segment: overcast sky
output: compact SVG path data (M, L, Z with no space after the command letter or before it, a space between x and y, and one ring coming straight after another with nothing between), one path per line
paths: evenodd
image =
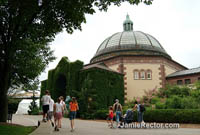
M71 35L64 32L57 35L55 39L51 44L51 48L55 51L54 54L57 58L54 62L50 63L46 70L40 76L40 80L47 79L48 70L55 68L58 63L63 56L67 56L70 61L74 61L78 59L84 62L84 64L88 64L90 60L96 52L100 44L108 37L112 35L117 32L122 32L123 30L122 24L126 17L127 12L129 14L130 18L133 22L133 29L136 31L141 31L149 34L156 38L161 44L167 52L172 58L172 59L185 66L189 68L195 68L200 66L200 4L200 0L154 0L153 4L149 6L142 4L135 6L130 5L127 3L123 3L120 7L114 6L109 7L108 12L102 12L98 11L93 15L86 15L87 24L82 24L82 31L77 30Z

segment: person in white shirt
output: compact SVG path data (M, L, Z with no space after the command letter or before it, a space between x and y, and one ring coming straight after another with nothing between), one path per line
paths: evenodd
M45 96L44 94L41 100L42 102L43 107L42 105L43 113L43 121L46 122L47 120L47 113L49 109L49 107L50 99L51 99L49 95L49 91L47 89L45 92Z
M51 97L49 105L49 110L47 114L47 117L48 119L51 123L54 128L54 124L52 120L53 112L54 101Z
M63 117L66 110L66 105L64 101L64 97L62 96L60 96L59 99L60 99L60 103L63 107L63 110L61 120L62 122L62 117ZM60 123L59 128L61 128L61 124Z
M59 97L57 101L54 105L54 113L55 127L55 131L59 131L58 127L61 127L61 123L62 113L64 110L63 105L60 104L60 99Z

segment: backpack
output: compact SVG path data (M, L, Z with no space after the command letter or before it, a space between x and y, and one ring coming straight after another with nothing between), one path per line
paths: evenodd
M140 108L140 112L145 112L145 110L146 110L144 105L140 105L139 108Z
M114 111L121 111L120 108L120 104L118 103L119 104L115 104L114 109Z

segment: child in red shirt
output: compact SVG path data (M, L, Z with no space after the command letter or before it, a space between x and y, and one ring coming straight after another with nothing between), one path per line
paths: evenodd
M114 118L113 107L111 105L109 108L109 113L108 117L107 121L108 119L108 124L110 125L107 125L111 128L113 128L113 116Z

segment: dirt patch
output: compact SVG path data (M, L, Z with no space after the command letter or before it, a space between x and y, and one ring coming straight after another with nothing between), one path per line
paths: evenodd
M200 128L200 124L180 124L180 128Z

